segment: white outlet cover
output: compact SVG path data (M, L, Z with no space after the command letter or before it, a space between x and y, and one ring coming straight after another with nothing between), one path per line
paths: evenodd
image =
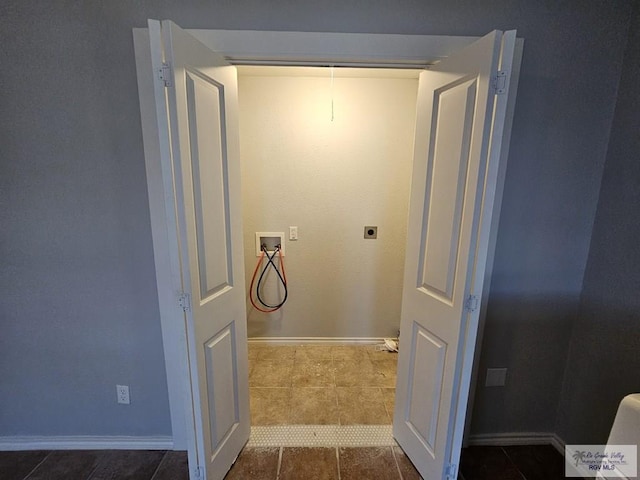
M486 378L485 387L494 387L505 386L506 380L507 368L488 368Z
M130 404L130 402L129 387L125 385L116 385L117 397L117 402L120 404Z

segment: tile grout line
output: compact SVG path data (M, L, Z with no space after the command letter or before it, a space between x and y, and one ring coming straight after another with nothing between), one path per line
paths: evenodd
M93 475L98 468L100 462L96 462L96 464L88 475L86 480L90 480Z
M511 458L502 445L500 449L503 453L511 465L513 465L522 478L523 480L527 480L525 475L524 474L519 468L517 465Z
M391 452L395 462L396 467L398 474L398 478L401 480L403 480L402 472L401 472L398 459L396 453L395 448L391 447L388 448L391 448Z
M160 468L160 467L165 460L168 452L166 450L161 459L150 478L150 480L153 480Z
M387 415L387 419L390 420L390 423L393 424L393 417L390 413L385 400L384 393L381 388L388 388L386 387L378 387L379 392L382 399L383 406Z
M281 446L279 449L278 461L277 465L276 480L278 480L280 477L281 469L283 453L283 448L285 448Z
M293 414L293 379L297 364L299 359L297 358L298 348L297 346L293 346L293 355L291 371L289 377L289 391L288 396L289 406L288 410L286 414L288 423L291 423L291 418ZM282 447L281 449L279 458L278 471L278 478L280 474L281 461L282 457Z
M104 460L105 454L103 449L101 455L101 456L96 459L96 463L94 467L93 467L88 475L86 480L91 480L94 474L98 469Z
M52 455L53 451L49 451L41 461L25 476L23 480L27 480L42 463L51 455Z
M295 370L296 362L296 356L297 350L294 346L293 355L293 360L291 370L289 377L289 381L288 392L287 398L288 400L288 409L286 413L287 422L291 424L291 418L293 414L293 375ZM282 456L282 447L279 454L278 473L277 479L279 478L280 472L280 468Z
M331 351L330 349L331 355L332 374L333 378L333 386L334 396L336 408L336 412L338 417L337 424L341 426L341 415L340 404L338 398L337 381L337 377L336 375L337 369L332 349ZM340 479L340 472L339 477ZM339 467L339 462L338 465Z

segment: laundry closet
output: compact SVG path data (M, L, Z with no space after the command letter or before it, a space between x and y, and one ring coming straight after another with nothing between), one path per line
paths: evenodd
M245 273L247 293L258 257L255 232L283 232L288 296L286 304L274 313L262 313L247 303L248 338L281 337L304 339L326 337L346 339L396 337L399 329L410 186L419 70L370 68L239 66L238 83ZM261 290L273 303L281 300L284 292L275 274L269 271ZM290 240L290 227L297 227L297 239ZM377 227L374 235L367 235L365 227Z

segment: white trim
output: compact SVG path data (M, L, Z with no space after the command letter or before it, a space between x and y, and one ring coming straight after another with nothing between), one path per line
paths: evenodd
M468 441L468 446L502 446L525 445L551 445L560 453L564 456L565 446L565 442L556 434L552 432L513 432L509 433L481 434L470 435Z
M239 79L245 77L285 77L289 78L302 77L306 77L327 78L327 74L329 67L305 66L265 65L236 65ZM360 66L356 68L336 68L334 72L335 78L362 78L385 79L412 79L417 81L420 75L424 69L418 68L367 68Z
M174 443L171 436L143 436L139 437L127 436L5 436L0 438L0 451L41 450L102 450L106 449L125 450L174 450Z
M472 43L480 37L388 34L308 32L290 32L235 30L210 30L188 29L187 31L208 47L224 56L231 64L306 65L320 65L374 67L419 68L431 64Z
M384 343L384 338L372 337L256 337L247 339L249 344L284 345L365 345L380 344Z
M188 427L188 415L186 407L190 401L190 392L188 385L189 372L185 361L186 355L186 335L183 322L183 311L178 305L178 294L181 288L179 274L179 261L177 257L177 234L174 211L167 207L174 201L170 183L171 173L163 170L171 166L161 160L162 149L161 144L168 144L167 134L159 128L153 84L150 37L148 29L133 29L133 36L138 82L139 98L142 121L142 127L148 195L161 328L163 342L173 440L177 449L186 449L191 432Z

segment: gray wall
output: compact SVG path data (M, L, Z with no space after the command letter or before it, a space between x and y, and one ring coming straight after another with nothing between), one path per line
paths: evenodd
M0 77L0 204L1 245L0 298L0 435L154 435L171 433L154 270L131 30L126 12L114 6L110 11L84 2L4 2L0 8L0 61L7 67ZM115 384L130 385L131 406L116 404Z
M640 391L640 199L640 69L640 2L636 2L632 25L625 54L623 71L593 233L578 316L574 325L559 410L557 432L569 443L605 443L618 405L623 396Z
M625 17L630 13L629 5L618 1L616 11L606 13L595 5L575 4L566 11L550 14L548 26L538 25L532 30L516 25L526 42L517 103L486 325L480 356L480 375L472 419L471 433L522 432L553 432L569 341L579 299L610 127L627 28ZM504 388L484 388L484 376L488 367L508 367L507 383ZM606 63L615 75L610 76L599 70Z
M210 28L467 35L481 35L494 28L517 28L526 43L497 250L482 363L509 367L509 386L501 390L478 390L474 427L477 432L545 430L552 426L569 335L582 280L614 106L630 3L598 1L541 2L496 0L488 2L331 0L324 2L239 0L232 2L190 1L29 2L5 0L0 6L0 146L1 257L0 284L0 434L166 434L170 431L154 276L131 28L145 26L146 18L170 18L186 28ZM114 403L114 384L131 384L132 406L123 408Z

